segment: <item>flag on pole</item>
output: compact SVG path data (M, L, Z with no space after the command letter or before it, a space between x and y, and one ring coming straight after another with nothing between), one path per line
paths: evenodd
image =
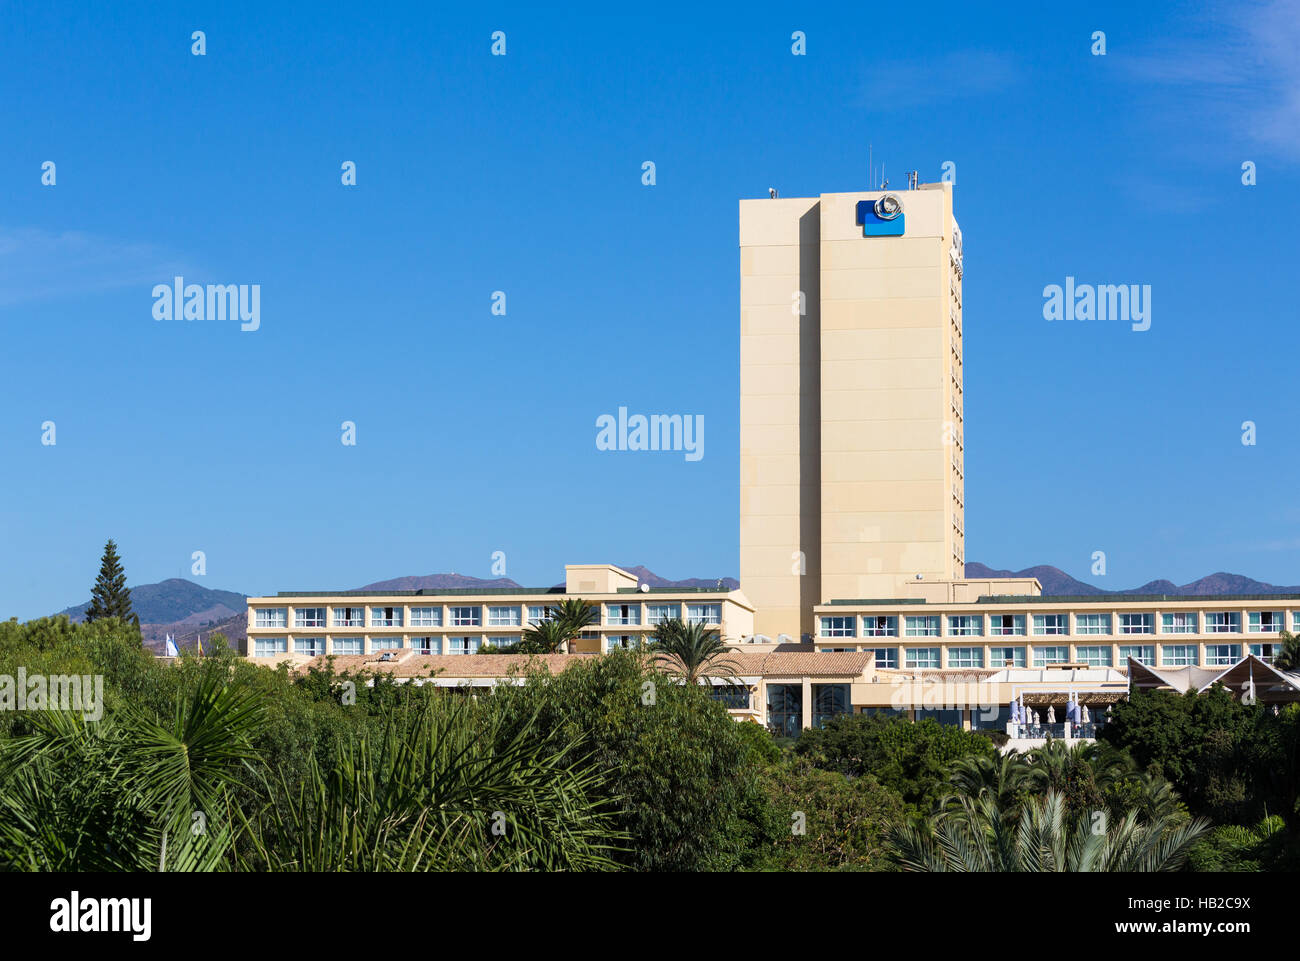
M165 645L166 656L175 657L179 655L179 652L172 635L167 635Z

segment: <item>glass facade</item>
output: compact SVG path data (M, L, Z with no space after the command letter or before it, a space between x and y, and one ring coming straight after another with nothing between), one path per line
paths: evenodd
M851 709L850 694L850 685L846 684L811 684L813 699L813 711L812 722L815 727L820 727L833 716L849 713Z
M770 731L776 736L797 737L802 726L802 684L767 684L766 689L766 702L767 725Z

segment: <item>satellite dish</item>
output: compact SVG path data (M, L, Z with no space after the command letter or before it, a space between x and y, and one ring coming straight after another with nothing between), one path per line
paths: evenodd
M902 204L898 197L892 194L885 194L876 200L874 207L874 212L879 219L886 221L891 221L899 216L902 212Z
M648 584L642 583L639 588L641 592L645 593L649 592L650 588Z

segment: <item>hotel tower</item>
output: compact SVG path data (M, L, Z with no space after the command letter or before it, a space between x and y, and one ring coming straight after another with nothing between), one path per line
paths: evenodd
M813 607L832 599L894 598L910 593L905 585L918 580L954 581L964 577L962 374L962 250L950 183L937 183L908 190L821 194L816 198L740 200L740 576L742 588L755 607L758 634L814 635Z

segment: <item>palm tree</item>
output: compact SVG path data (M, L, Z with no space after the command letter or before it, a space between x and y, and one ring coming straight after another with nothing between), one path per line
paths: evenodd
M547 654L561 652L569 640L568 628L558 620L548 618L525 630L521 641L518 646L518 652L528 654Z
M1289 632L1283 631L1278 635L1282 646L1282 650L1273 657L1272 666L1279 671L1292 672L1300 671L1300 637Z
M519 652L532 654L571 653L575 642L585 630L599 619L598 610L581 599L569 598L556 605L547 607L544 619L524 631L523 639L518 648Z
M1034 791L1037 779L1035 770L1022 754L1012 751L1005 754L979 755L963 757L954 762L950 770L949 780L957 793L944 799L944 807L949 810L960 809L960 797L977 799L989 796L997 805L999 810L1011 814L1018 812L1021 802Z
M614 826L617 798L610 799L610 773L583 756L584 739L544 732L535 714L515 723L492 703L436 696L389 716L380 731L357 742L340 742L327 766L311 756L307 781L300 791L292 791L282 778L265 792L270 800L243 820L250 844L236 852L240 870L308 871L559 870L606 870L616 866L612 856L628 838Z
M233 842L232 793L257 759L252 744L266 724L265 693L229 682L223 671L209 670L189 689L177 693L174 716L166 722L129 704L92 725L70 712L47 711L33 717L33 732L0 744L0 866L30 870L67 871L215 870L224 863Z
M682 677L688 684L696 684L704 675L734 676L739 670L739 665L730 654L729 649L717 630L697 622L686 623L679 619L672 619L663 622L655 628L650 649L666 672Z
M1210 827L1203 818L1174 827L1166 817L1142 822L1134 810L1113 824L1103 816L1077 818L1072 826L1067 822L1064 796L1051 789L1045 797L1031 797L1022 805L1019 818L1007 817L990 792L977 797L960 796L954 808L921 826L909 825L894 829L890 837L891 852L906 871L971 872L1146 872L1178 870L1193 842Z

